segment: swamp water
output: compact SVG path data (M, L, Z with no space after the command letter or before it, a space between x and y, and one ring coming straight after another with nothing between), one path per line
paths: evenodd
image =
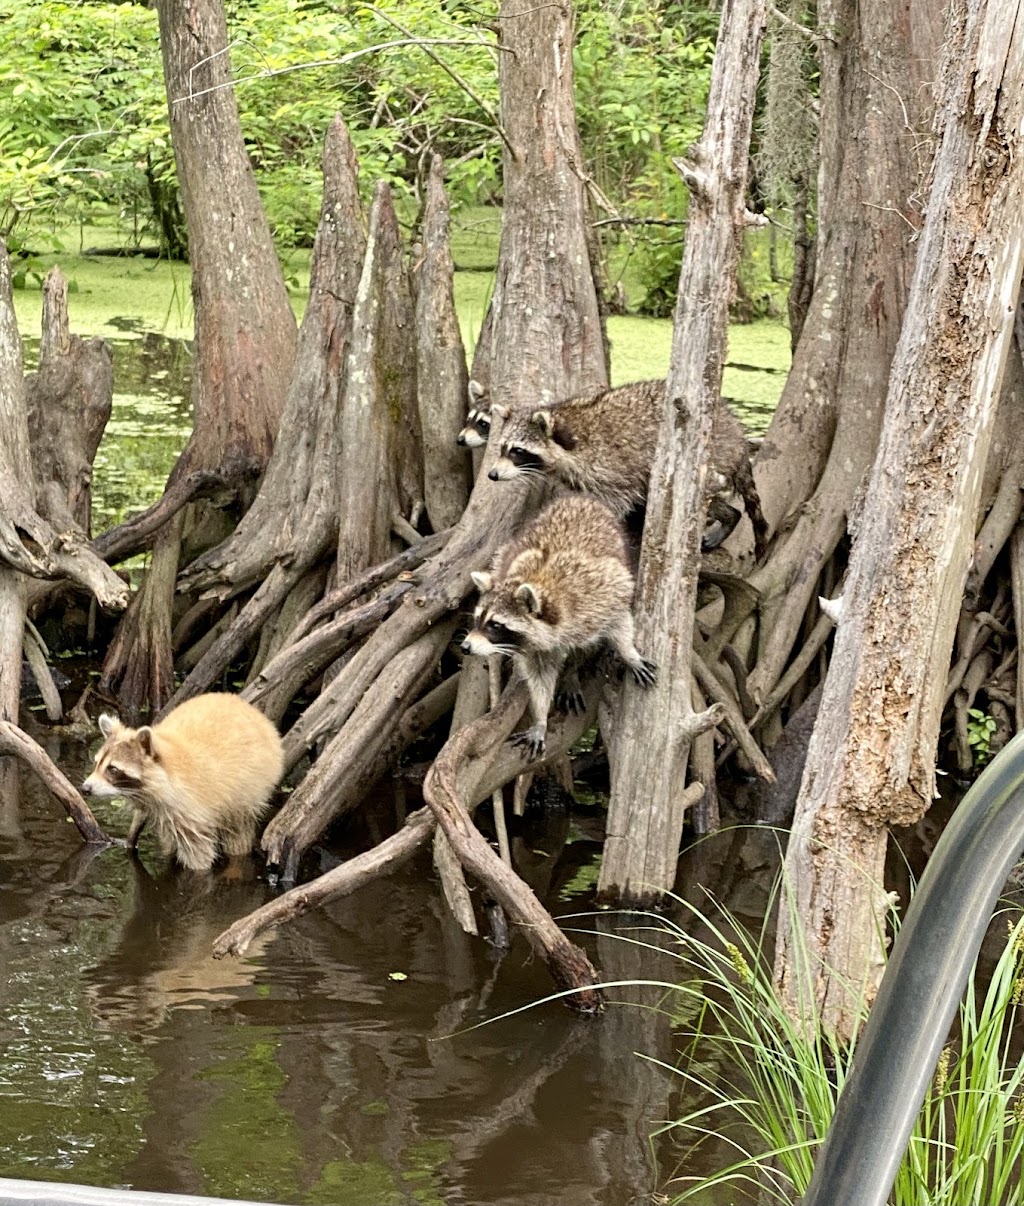
M270 897L253 864L248 879L174 873L143 838L140 861L117 849L87 853L53 801L28 773L8 766L0 780L0 1175L341 1206L402 1206L413 1203L477 1206L617 1206L648 1201L674 1174L696 1177L726 1162L728 1150L674 1148L670 1135L651 1142L652 1129L688 1108L681 1079L654 1062L674 1063L673 998L662 989L616 988L603 1018L582 1021L552 1002L477 1029L468 1028L544 998L551 983L520 937L501 960L483 941L466 938L446 915L426 853L405 870L257 941L242 960L213 961L210 942L231 922ZM97 531L154 501L190 429L187 344L122 325L128 338L114 338L115 409L95 466L94 511ZM598 813L554 810L513 823L513 851L518 869L556 916L580 912L577 937L608 979L678 980L677 961L637 943L659 942L652 919L588 913L600 849ZM740 918L759 925L775 863L775 839L763 830L717 836L684 856L680 878L697 904L707 890ZM759 338L779 357L786 331L762 323L742 330L727 384L753 430L763 429L785 375L774 363L752 368ZM323 869L386 836L395 819L390 801L348 822L337 843L318 849ZM84 777L90 746L40 730L37 736L74 782ZM624 362L616 381L657 374L667 367L669 324L662 324L655 351ZM111 805L98 806L102 824L123 834L128 818ZM29 368L38 344L25 341Z
M74 828L28 772L14 771L0 803L0 1175L341 1206L403 1206L414 1203L479 1206L616 1206L647 1202L672 1174L700 1176L727 1153L702 1150L700 1166L667 1138L651 1144L651 1129L680 1112L682 1081L652 1061L674 1062L673 997L662 989L612 988L604 1017L580 1020L553 1001L475 1029L468 1028L545 997L551 983L520 937L502 959L485 943L465 936L447 916L426 853L400 872L260 938L241 960L214 961L210 943L232 920L267 900L272 892L251 867L247 878L190 875L170 869L143 836L140 860L118 848L84 852ZM520 871L555 915L584 914L565 922L608 979L678 980L677 961L636 944L661 941L651 917L590 914L586 888L599 851L596 818L553 809L513 823L513 854ZM684 856L681 878L699 902L704 887L752 926L760 921L774 865L774 835L749 829L719 836ZM382 805L346 828L342 840L318 851L324 868L383 837L394 819ZM85 743L42 736L53 758L78 782L89 759ZM96 806L102 824L122 834L128 818L110 803Z

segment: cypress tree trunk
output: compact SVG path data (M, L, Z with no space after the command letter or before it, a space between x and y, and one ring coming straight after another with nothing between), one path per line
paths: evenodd
M195 324L195 362L192 380L193 434L170 476L169 485L194 470L217 469L239 482L244 498L246 483L266 467L287 393L295 354L296 326L246 150L232 86L222 0L158 0L165 80L181 197L188 226ZM116 693L129 716L164 705L172 690L171 609L183 535L195 517L178 516L156 542L150 572L119 629L104 665L101 687Z
M786 867L793 908L781 908L776 977L789 1008L799 1015L815 1011L829 1030L850 1034L862 987L871 998L881 971L887 912L882 877L888 825L915 823L930 806L935 794L934 763L952 645L972 555L981 489L1024 262L1024 6L975 1L952 11L940 94L939 145L911 294L890 377L880 449L870 479L844 594L835 648L806 762ZM791 914L803 933L794 939Z

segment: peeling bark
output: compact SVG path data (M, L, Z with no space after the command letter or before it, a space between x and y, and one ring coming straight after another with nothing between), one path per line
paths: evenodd
M857 991L863 985L870 998L880 975L885 924L882 869L888 825L913 823L925 813L935 794L934 764L949 658L970 559L982 482L1024 262L1024 12L1020 3L1000 5L979 0L952 13L941 86L940 141L910 299L891 373L880 450L872 472L849 572L833 657L807 759L787 861L787 881L807 949L794 949L788 926L780 925L776 977L789 1008L799 1015L816 1014L828 1029L846 1034L855 1022Z

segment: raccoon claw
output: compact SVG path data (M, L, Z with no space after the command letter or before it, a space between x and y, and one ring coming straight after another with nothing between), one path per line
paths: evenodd
M643 688L653 687L657 680L657 666L652 662L643 658L638 664L629 666L629 671L636 683Z
M511 744L527 748L531 761L535 761L543 756L545 748L545 735L531 728L514 734L510 737Z
M582 715L585 711L586 706L584 697L581 690L567 690L557 694L555 702L556 706L562 713Z

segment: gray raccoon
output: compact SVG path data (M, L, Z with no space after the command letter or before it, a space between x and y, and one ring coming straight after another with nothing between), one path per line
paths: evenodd
M645 502L665 400L665 381L649 380L583 394L549 406L508 408L497 404L491 410L504 420L499 457L488 474L496 482L524 475L551 475L573 490L591 493L607 504L620 519ZM703 548L715 547L732 531L742 514L724 500L733 491L742 497L754 529L756 558L760 559L767 544L767 529L750 466L750 450L741 423L722 399L715 411L707 483L712 526L705 538Z
M465 425L460 431L457 437L457 443L462 446L473 448L483 447L488 441L491 424L491 409L485 389L476 381L471 379L468 384L468 391L470 404Z
M472 573L480 595L472 629L461 646L466 654L512 656L529 691L533 725L512 740L527 746L534 758L543 755L547 722L560 672L570 654L590 650L605 642L612 646L638 684L649 687L656 680L656 667L636 650L631 606L635 586L622 526L610 509L597 499L576 494L565 494L555 499L495 555L490 572Z

